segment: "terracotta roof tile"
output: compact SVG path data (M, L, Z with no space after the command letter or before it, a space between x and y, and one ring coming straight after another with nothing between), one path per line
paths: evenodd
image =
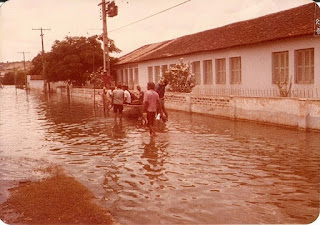
M197 33L188 35L175 39L158 43L146 45L130 53L119 58L118 65L143 61L174 56L179 56L199 52L211 51L233 47L260 43L263 42L308 35L312 35L314 32L315 14L318 18L320 14L320 8L314 3L310 3L302 6L253 19L230 24L225 26Z
M31 75L30 80L43 80L42 75Z

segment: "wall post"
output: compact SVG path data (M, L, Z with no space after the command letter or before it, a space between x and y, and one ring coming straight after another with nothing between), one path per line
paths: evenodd
M307 99L300 99L298 100L299 108L299 118L298 127L304 129L308 128L307 127L307 113L308 115L307 108L308 103Z
M236 105L235 100L233 95L230 95L230 118L235 119L236 117Z
M188 94L186 96L186 108L187 112L192 112L191 103L191 96L192 95Z

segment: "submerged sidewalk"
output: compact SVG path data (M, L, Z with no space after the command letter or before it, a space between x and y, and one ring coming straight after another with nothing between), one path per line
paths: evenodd
M7 224L116 224L115 221L107 210L94 201L94 195L81 184L72 177L67 175L58 167L50 167L45 169L45 173L49 173L49 176L39 181L32 181L20 182L18 186L10 189L10 196L4 203L0 204L0 219Z

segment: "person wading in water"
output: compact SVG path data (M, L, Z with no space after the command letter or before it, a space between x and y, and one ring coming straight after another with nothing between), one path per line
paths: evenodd
M148 113L147 114L147 116L149 131L151 136L156 136L156 134L154 130L154 123L156 114L158 111L160 107L160 100L159 95L155 90L155 85L153 82L149 82L148 84L147 82L147 90L144 95L144 112Z
M165 89L168 83L167 80L163 79L165 78L163 76L160 80L160 81L156 88L156 92L159 94L160 102L160 112L161 118L165 123L168 119L168 114L165 108Z
M117 87L118 88L113 91L112 101L113 105L114 116L115 122L118 115L119 115L120 122L122 119L122 115L124 99L124 91L122 89L122 85L120 84L118 84Z

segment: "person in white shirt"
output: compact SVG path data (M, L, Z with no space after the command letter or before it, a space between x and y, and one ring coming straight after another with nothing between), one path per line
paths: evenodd
M128 86L123 86L124 94L124 100L125 98L124 103L127 104L131 104L131 95L129 91L128 90Z
M113 108L112 107L113 92L115 88L116 87L109 87L111 88L107 90L106 93L106 108L108 113L109 113L109 109Z
M121 87L121 84L118 84L116 89L113 91L112 99L114 114L114 118L116 122L116 119L119 114L120 122L122 119L122 115L124 99L124 92Z

